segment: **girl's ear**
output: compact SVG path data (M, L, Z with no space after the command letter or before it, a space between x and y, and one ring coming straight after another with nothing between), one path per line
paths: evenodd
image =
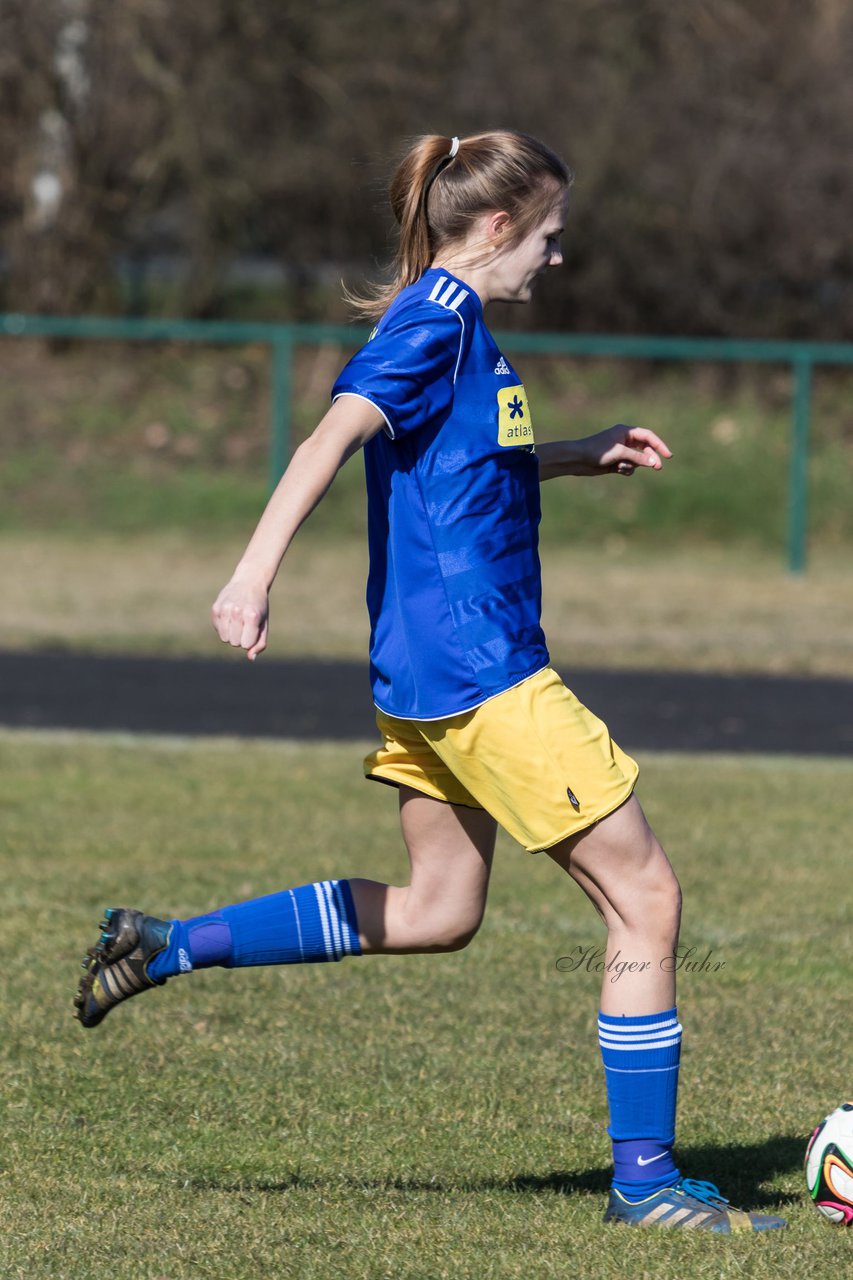
M486 237L493 246L497 247L504 241L511 222L510 215L504 211L487 214L485 222Z

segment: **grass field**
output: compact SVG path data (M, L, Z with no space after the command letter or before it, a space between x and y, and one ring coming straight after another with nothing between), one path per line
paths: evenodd
M841 1276L849 1266L850 1235L823 1222L805 1198L800 1164L811 1127L851 1090L843 1050L851 972L848 905L850 764L815 760L656 756L644 759L641 797L675 862L687 895L683 940L725 967L684 976L678 1005L685 1028L679 1157L689 1175L716 1180L734 1201L785 1212L791 1228L781 1236L722 1239L602 1228L608 1159L603 1089L594 1032L598 978L556 969L557 958L601 937L591 909L546 858L529 859L506 840L499 847L487 920L472 947L457 956L358 959L337 966L197 974L135 1001L86 1033L70 1017L78 960L105 905L122 902L179 914L332 874L404 875L391 793L364 786L352 747L7 733L0 735L0 807L4 928L2 980L3 1194L0 1200L0 1274L4 1280L201 1280L372 1278L612 1278Z

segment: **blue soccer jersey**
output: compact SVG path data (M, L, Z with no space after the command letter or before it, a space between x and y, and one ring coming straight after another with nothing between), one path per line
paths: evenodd
M538 554L539 474L525 389L487 331L479 298L460 280L434 268L397 297L365 345L345 367L332 390L332 399L351 393L370 400L382 414L387 425L364 448L368 498L370 565L367 595L371 624L371 675L376 705L389 715L413 719L438 719L471 709L541 670L550 661L540 624L541 578Z

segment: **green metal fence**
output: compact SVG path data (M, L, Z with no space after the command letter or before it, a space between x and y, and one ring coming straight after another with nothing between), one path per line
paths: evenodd
M607 357L675 361L756 362L789 365L793 378L787 521L787 563L793 574L805 571L807 544L807 501L812 371L815 366L853 365L853 344L556 334L552 333L499 333L495 338L505 350L540 356ZM99 317L58 317L0 313L0 335L131 341L185 341L232 344L266 344L271 352L270 486L275 484L285 468L288 455L293 394L293 360L296 346L332 343L353 348L365 341L368 331L360 327L313 324L284 324Z

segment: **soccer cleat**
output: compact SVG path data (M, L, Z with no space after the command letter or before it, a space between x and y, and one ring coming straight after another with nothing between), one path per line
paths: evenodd
M164 985L165 979L159 982L148 976L148 966L155 956L161 953L168 944L173 923L124 908L106 909L98 943L88 951L82 965L86 971L82 978L74 1001L76 1016L85 1028L97 1026L116 1004L154 986Z
M604 1222L622 1222L634 1226L657 1226L707 1230L722 1234L767 1230L785 1227L787 1222L779 1217L732 1208L713 1183L685 1178L681 1178L673 1187L663 1189L637 1202L628 1201L617 1189L611 1189Z

